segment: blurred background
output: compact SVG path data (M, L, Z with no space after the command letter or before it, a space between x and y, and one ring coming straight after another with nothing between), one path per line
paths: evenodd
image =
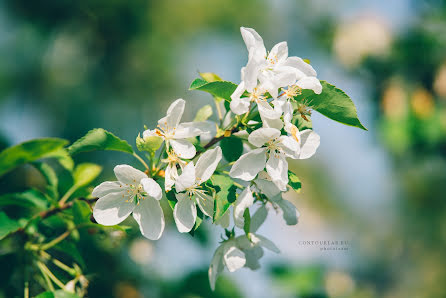
M145 124L152 128L174 99L182 97L188 102L184 119L192 120L198 107L213 101L208 94L188 91L189 84L200 72L215 72L223 78L238 83L240 79L240 68L246 64L247 52L239 31L240 26L254 27L262 36L268 49L279 41L288 41L290 55L309 59L320 77L346 91L357 105L358 113L368 132L339 124L314 113L312 126L321 136L321 144L316 157L290 165L302 180L303 188L301 194L290 193L287 198L298 207L301 215L298 226L286 226L280 214L271 214L258 232L274 241L283 252L279 255L267 252L258 271L241 270L233 274L226 273L219 279L215 293L210 292L206 272L222 231L206 222L195 236L177 233L171 217L163 238L156 242L145 241L135 228L126 236L118 232L107 235L83 235L79 243L90 280L89 297L446 297L446 219L446 1L386 0L369 1L339 0L294 1L290 0L256 1L219 0L157 1L130 0L56 1L1 0L0 7L0 149L33 138L52 136L75 140L92 128L101 127L132 143ZM39 184L38 173L29 167L23 167L3 177L0 183L0 194L16 191ZM7 269L14 265L13 254L1 248L0 297L22 296L22 284ZM112 168L117 163L134 162L121 153L100 152L77 156L77 161L91 161L105 166L100 180L112 178ZM321 250L321 245L310 245L307 241L347 241L346 250Z

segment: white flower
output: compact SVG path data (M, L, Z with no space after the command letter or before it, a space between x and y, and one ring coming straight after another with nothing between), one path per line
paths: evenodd
M295 154L295 159L307 159L314 155L316 151L320 144L320 137L317 133L310 129L302 130L304 131L299 131L297 127L290 123L286 123L285 127L285 131L298 143L300 148L298 153Z
M281 132L277 129L273 128L259 128L251 133L247 139L250 143L258 148L244 154L235 162L230 171L229 175L233 178L238 178L247 181L253 180L259 172L265 168L275 184L281 191L285 191L288 180L288 164L285 157L289 157L294 159L298 158L300 151L299 145L295 138L291 136L281 136Z
M171 146L176 155L182 158L189 159L194 157L196 153L196 150L193 144L185 139L197 136L203 133L209 132L209 123L203 122L195 122L179 123L184 112L185 102L183 99L178 99L172 103L168 109L166 116L158 121L158 128L153 130L145 130L142 137L156 136L155 135L162 137L166 143L167 151Z
M208 195L199 185L210 179L222 157L222 152L220 147L215 148L205 152L197 161L196 165L192 162L188 163L184 168L182 174L176 179L175 186L177 192L176 197L178 201L175 206L173 215L178 229L181 232L189 232L193 227L195 223L197 214L196 205L197 204L203 213L209 217L213 217L214 201L213 197Z
M260 266L258 261L263 255L263 247L279 254L280 251L273 242L262 236L251 233L249 234L250 239L245 235L239 236L235 238L232 238L222 243L216 250L213 256L208 272L211 289L215 290L215 284L219 274L223 271L225 266L231 273L243 267L247 267L253 270L257 270Z
M173 151L169 151L167 152L168 156L167 159L161 160L165 163L167 163L167 165L165 169L165 189L166 191L170 191L175 182L179 175L178 176L178 171L177 164L183 171L185 164L186 166L187 162L183 160Z
M277 98L279 88L295 84L305 89L313 89L318 95L321 91L322 87L316 77L316 72L313 67L298 57L288 57L288 48L286 42L282 42L275 45L268 54L261 37L254 29L241 27L241 34L248 50L249 56L247 65L241 71L242 80L245 90L252 92L255 87L258 86L258 80L264 89L270 93L273 98Z
M133 216L139 225L142 235L152 240L156 240L160 238L164 229L165 224L164 217L159 201L162 196L162 191L160 186L152 179L147 177L145 173L128 165L119 165L114 168L115 175L118 181L110 181L104 182L93 189L92 196L99 198L94 207L93 212L93 216L98 223L107 226L119 224L133 212Z

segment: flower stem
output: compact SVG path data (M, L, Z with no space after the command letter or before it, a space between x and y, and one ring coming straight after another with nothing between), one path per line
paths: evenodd
M44 272L54 283L62 289L65 289L65 285L51 272L47 266L40 261L37 261L37 264L40 270ZM54 288L51 290L54 291Z
M44 277L46 283L48 287L48 290L52 291L56 290L55 289L51 281L45 271L41 266L40 264L44 265L39 260L37 263L37 266L41 272L43 277Z
M146 162L137 154L134 151L133 156L136 158L141 162L146 169L147 170L150 172L150 169Z
M75 183L74 185L70 187L70 188L64 195L60 200L59 202L59 206L61 206L65 204L65 203L76 190L77 190L78 187Z

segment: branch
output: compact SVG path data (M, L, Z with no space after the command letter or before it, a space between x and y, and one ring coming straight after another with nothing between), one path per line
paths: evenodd
M236 126L230 130L226 130L224 134L218 137L214 137L211 141L204 146L203 145L203 149L207 149L214 145L223 139L223 138L228 137L234 133L239 131L239 128ZM197 152L197 156L201 154L204 150L202 150Z

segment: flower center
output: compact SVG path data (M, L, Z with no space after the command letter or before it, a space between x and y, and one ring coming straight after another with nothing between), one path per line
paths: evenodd
M250 101L253 101L257 103L257 102L262 101L266 101L266 98L259 88L256 87L250 95Z
M127 198L126 202L134 202L138 204L140 200L145 199L145 196L147 196L147 194L144 190L142 185L140 184L137 185L133 184L125 184L124 186L126 189L126 194L122 196Z
M290 86L286 89L282 89L283 92L287 99L294 98L294 97L302 94L302 88L296 85L292 85L294 86Z
M292 125L291 128L291 134L294 139L298 142L299 142L299 139L297 135L299 132L299 131L295 125Z
M281 143L279 139L277 138L270 140L267 144L267 148L269 153L271 154L275 154L276 156L283 153L283 151L281 147L280 146Z
M160 136L166 139L166 140L171 139L174 137L176 129L176 127L172 127L174 128L168 126L167 122L166 120L163 124L163 125L158 124L157 128L155 129L155 133Z
M199 185L196 184L186 189L186 192L190 199L191 199L193 195L196 195L202 197L206 194L205 190L202 189L201 190Z

